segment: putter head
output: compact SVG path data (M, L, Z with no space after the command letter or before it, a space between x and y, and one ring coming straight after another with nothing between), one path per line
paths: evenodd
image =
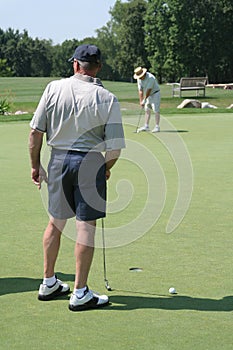
M108 291L112 291L112 288L109 286L108 281L105 281L105 286Z

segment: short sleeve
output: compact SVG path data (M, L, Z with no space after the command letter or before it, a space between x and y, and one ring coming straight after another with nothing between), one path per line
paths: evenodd
M122 122L122 118L119 104L116 98L114 98L114 102L112 103L108 120L105 127L105 138L106 150L115 150L125 148L125 143L124 132Z
M30 127L33 129L35 129L42 132L46 132L47 128L47 116L46 103L46 99L48 87L47 87L44 92L41 98L36 110L30 123Z

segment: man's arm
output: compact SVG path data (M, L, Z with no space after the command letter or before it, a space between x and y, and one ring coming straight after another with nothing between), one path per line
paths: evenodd
M41 183L44 178L45 182L47 179L46 174L43 168L41 167L40 162L40 154L43 141L43 133L38 131L34 129L32 129L29 136L29 151L31 163L31 177L34 184L38 186L39 190L41 187Z
M121 150L113 150L111 151L107 151L105 154L106 173L106 179L108 180L111 174L110 170L114 165L117 161L121 153Z
M146 93L145 98L146 99L150 96L152 89L150 88L151 89L147 89Z
M138 91L139 97L139 101L140 105L142 105L143 99L143 94L144 96L143 91L144 90L140 90Z

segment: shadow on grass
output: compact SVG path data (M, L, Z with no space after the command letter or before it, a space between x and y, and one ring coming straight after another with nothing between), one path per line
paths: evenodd
M221 299L199 298L186 296L176 295L168 297L164 295L148 294L138 292L137 294L144 294L144 296L126 295L128 296L120 295L114 295L110 296L111 308L113 310L124 310L147 309L176 310L189 310L204 311L227 312L233 311L233 296L226 296ZM28 292L33 291L37 291L42 280L24 277L7 277L5 278L0 278L0 296L8 294ZM57 277L64 281L74 281L75 277L73 274L66 274L58 272ZM118 290L118 292L127 292ZM66 295L65 298L69 298Z
M126 310L145 309L149 308L150 309L173 310L186 310L207 311L224 312L228 312L233 311L233 296L227 296L220 299L199 298L186 296L181 296L177 295L169 297L160 297L138 296L126 296L116 295L110 297L110 300L113 305L112 305L111 309L116 310Z
M0 296L8 294L17 293L27 292L32 291L37 291L42 281L42 279L36 279L24 277L8 277L4 278L0 278ZM75 276L72 274L64 274L60 272L56 273L57 277L63 281L74 281Z
M160 130L160 133L187 133L190 131L186 130Z

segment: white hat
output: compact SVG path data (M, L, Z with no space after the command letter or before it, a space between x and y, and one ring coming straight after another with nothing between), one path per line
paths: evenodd
M146 68L138 67L134 70L134 74L135 73L133 77L135 78L133 79L140 79L144 76L147 71L147 70Z

